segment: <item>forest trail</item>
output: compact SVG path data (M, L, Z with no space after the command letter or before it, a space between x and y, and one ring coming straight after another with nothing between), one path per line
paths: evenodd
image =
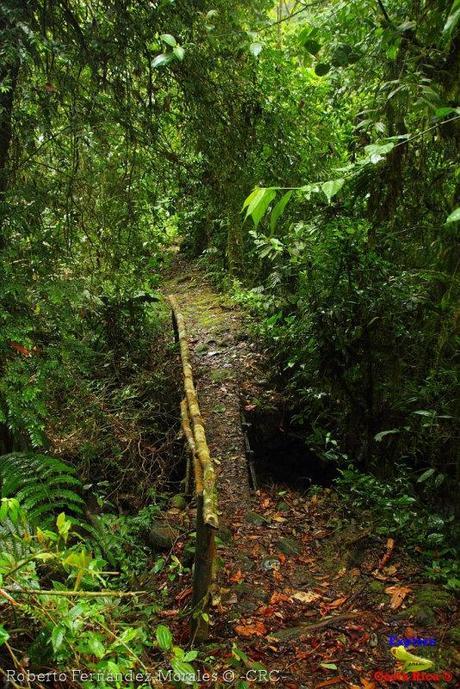
M246 377L249 369L253 366L258 355L249 349L250 345L242 332L242 317L239 311L214 290L199 270L178 263L174 269L174 273L163 286L163 292L174 294L185 320L193 373L211 456L215 464L218 485L219 517L224 524L231 524L236 511L244 510L248 507L250 494L245 442L241 421L241 403L240 386L244 368Z
M250 491L240 410L254 397L256 382L268 365L254 349L244 332L243 315L210 285L199 268L178 262L163 284L163 293L174 293L185 319L197 390L212 458L216 463L220 519L218 556L219 566L210 612L211 624L209 651L213 667L203 669L215 680L203 681L201 686L216 686L215 677L224 678L225 686L238 686L237 679L253 679L259 687L276 685L288 689L340 685L358 689L376 689L383 674L399 672L403 666L392 656L389 638L404 639L415 637L436 640L434 647L424 647L421 656L430 658L433 673L439 667L455 667L459 659L456 644L455 600L447 591L428 581L402 545L379 534L372 521L351 522L337 493L328 488L305 494L281 485L262 486L260 490ZM172 592L171 609L164 611L178 640L188 641L188 627L176 604L184 605L191 590L183 579ZM454 679L450 671L437 679ZM178 543L176 556L180 559L182 545Z

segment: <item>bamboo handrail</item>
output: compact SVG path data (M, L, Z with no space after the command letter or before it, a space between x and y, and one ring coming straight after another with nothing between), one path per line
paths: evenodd
M189 418L187 401L186 398L181 401L181 425L190 450L193 465L195 482L195 490L197 494L203 494L203 474L200 461L197 455L195 442L192 431ZM189 483L188 477L186 483Z
M216 484L215 472L206 439L205 429L200 410L196 390L194 384L188 344L184 319L181 313L175 295L169 295L168 299L171 305L177 329L187 405L187 415L185 419L191 419L191 426L196 454L198 458L202 473L202 478L197 473L198 462L195 463L195 478L197 493L201 482L203 499L203 522L214 528L218 528ZM184 432L190 445L189 439L183 423Z
M196 502L196 522L195 553L193 575L193 582L192 608L195 612L191 626L192 642L207 640L209 631L209 618L204 614L210 603L210 592L215 574L216 556L215 531L218 527L216 484L216 477L206 438L205 429L198 402L196 390L194 385L184 319L179 309L177 301L172 294L168 298L172 308L173 322L176 339L179 343L185 391L185 397L180 404L182 429L189 448L193 464ZM185 493L190 496L190 462L188 460L185 481Z

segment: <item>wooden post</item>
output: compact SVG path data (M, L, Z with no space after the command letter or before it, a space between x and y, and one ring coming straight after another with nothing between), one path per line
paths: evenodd
M196 535L193 580L193 587L192 601L193 615L191 624L192 640L199 642L207 640L209 632L209 624L207 619L201 616L208 610L210 599L210 590L213 578L215 551L215 529L204 522L203 515L204 500L202 493L196 496L197 504Z

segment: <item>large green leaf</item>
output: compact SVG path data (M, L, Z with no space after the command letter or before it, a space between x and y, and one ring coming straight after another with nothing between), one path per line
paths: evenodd
M259 188L252 193L246 200L243 208L247 206L245 221L250 215L255 225L257 227L265 213L269 205L276 195L276 188L270 188Z
M344 177L339 179L331 180L324 182L321 186L322 190L326 196L329 203L334 196L339 192L345 181Z
M282 214L292 195L292 189L291 191L286 192L274 207L271 214L270 223L270 228L272 232L275 230L277 222L279 218Z
M451 35L456 27L460 19L460 0L454 0L452 4L448 18L443 29L443 34Z
M457 207L448 217L445 224L449 224L455 222L460 221L460 207Z
M194 684L196 678L196 674L194 668L189 663L185 662L181 659L176 658L171 660L171 665L175 673L179 676L181 681L185 684Z
M1 626L0 624L0 646L2 646L9 638L9 634L2 624Z
M171 632L167 626L161 624L156 627L156 637L158 644L161 649L166 651L170 649L172 645L172 636Z
M156 68L169 64L173 58L173 54L172 53L168 54L164 53L162 53L157 56L156 56L152 62L152 68Z
M181 61L184 59L185 53L184 48L181 46L178 45L173 48L173 53L178 60Z
M162 34L160 37L163 42L168 45L172 47L176 47L177 43L176 39L170 34Z

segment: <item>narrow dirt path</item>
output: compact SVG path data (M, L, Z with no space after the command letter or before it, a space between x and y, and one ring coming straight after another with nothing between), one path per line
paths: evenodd
M211 456L216 466L218 489L219 512L223 524L231 524L236 513L248 507L250 497L249 480L244 436L241 423L240 381L242 368L248 366L248 360L251 356L249 345L242 332L242 316L236 308L226 303L224 298L213 290L200 271L189 266L183 272L179 261L171 277L164 284L163 291L175 295L185 320L196 387Z

